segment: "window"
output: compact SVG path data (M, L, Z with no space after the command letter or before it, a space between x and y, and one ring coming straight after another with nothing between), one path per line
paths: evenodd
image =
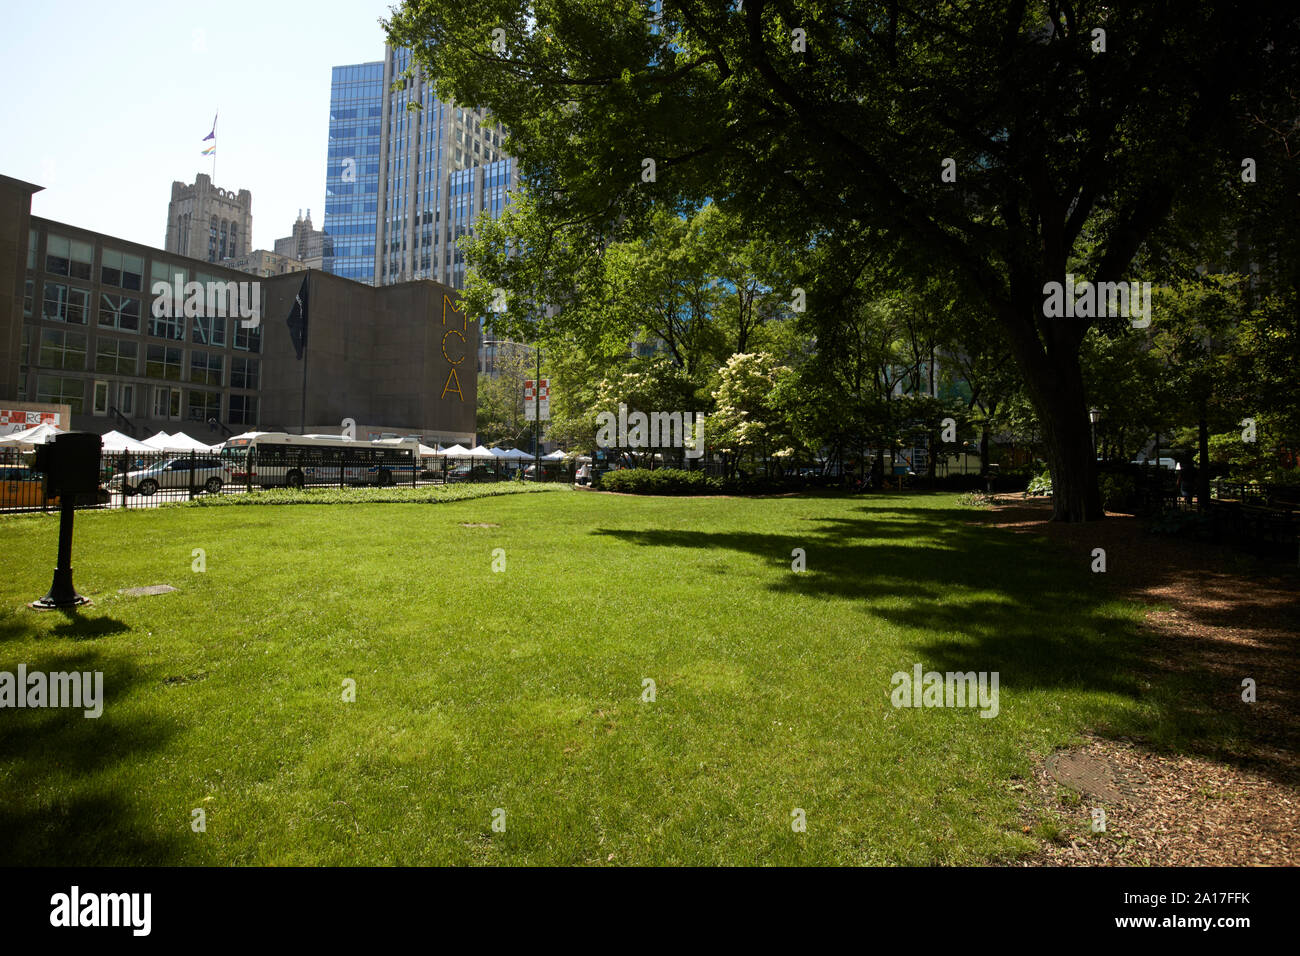
M93 262L93 247L91 243L73 240L70 243L70 264L69 273L71 278L89 281L91 277Z
M191 341L196 344L220 346L225 346L226 324L226 317L215 316L197 316L193 317ZM238 300L227 303L227 310L238 311Z
M252 426L257 424L258 397L236 394L232 394L229 398L229 408L228 423L232 425L243 425Z
M160 317L152 315L152 309L148 326L150 335L167 339L184 340L184 326L185 320L183 314L170 316L165 315ZM173 308L174 312L182 312L181 308Z
M68 238L50 234L46 241L46 251L45 272L68 277L70 270L71 243Z
M188 393L188 403L187 418L191 421L206 422L211 418L220 419L220 403L221 396L219 392L209 392L190 389Z
M86 366L87 336L83 333L59 330L42 329L38 365L49 368L85 370Z
M143 258L104 248L101 263L101 281L103 285L114 286L134 291L140 291L142 287L143 265Z
M95 371L120 374L136 374L139 345L135 342L101 337L97 339L96 352Z
M75 324L86 324L90 300L89 291L57 283L46 282L44 290L44 302L43 317L48 320L57 321L64 321Z
M30 363L30 359L33 328L32 326L25 325L22 327L21 348L19 355L20 374L19 378L20 384L25 384L26 378L26 371Z
M118 411L124 416L129 417L134 414L134 384L128 383L123 383L119 385L119 407Z
M190 382L200 384L220 386L222 383L223 359L221 355L207 353L197 350L191 350L191 357Z
M102 416L107 414L109 401L109 383L102 381L96 381L94 384L93 401L92 410L93 414Z
M102 293L98 321L101 327L117 328L125 331L138 332L140 325L140 299L133 297Z
M181 389L163 386L156 386L153 390L153 419L164 419L168 418L179 419L181 407Z
M230 387L235 388L258 389L259 363L257 359L249 358L233 357L231 365Z
M73 414L82 414L84 402L84 380L51 376L37 376L37 402L53 404L68 404Z
M35 283L33 279L29 278L25 280L23 307L23 314L24 318L31 318L34 306L34 289Z
M147 349L145 374L150 377L181 381L183 349L157 345L149 345Z
M38 233L34 230L29 230L29 236L27 262L27 270L35 270L36 266L38 239Z
M251 352L260 352L261 332L260 326L251 328L244 328L242 321L235 321L234 326L234 348Z
M151 264L150 274L151 288L154 283L162 282L172 285L179 279L183 288L186 281L187 271L184 267L174 265L165 261L153 260Z

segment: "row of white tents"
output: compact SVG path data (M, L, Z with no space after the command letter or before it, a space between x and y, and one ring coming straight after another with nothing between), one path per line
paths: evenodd
M469 450L458 444L440 450L425 452L425 446L421 446L421 453L427 456L453 459L517 461L533 461L535 456L517 449L489 449L481 445ZM540 457L542 461L562 461L569 457L565 452L559 450Z
M118 431L111 431L102 436L104 453L134 452L139 453L195 453L211 454L219 450L222 444L206 445L181 432L170 435L163 431L143 440L137 440ZM430 447L420 444L420 456L465 460L534 461L534 456L517 449L490 449L483 446L467 449L458 444L445 448ZM50 441L65 431L49 424L42 424L0 438L0 446L17 447L30 447ZM542 456L542 461L562 461L569 457L564 451L557 451ZM389 439L394 443L401 439Z
M217 450L221 445L212 446L204 444L181 432L171 435L162 431L147 439L137 440L117 431L112 431L102 436L104 452L113 453L126 452L149 453L187 453L192 451L210 454ZM0 438L0 446L26 448L51 441L64 430L48 424L42 424Z

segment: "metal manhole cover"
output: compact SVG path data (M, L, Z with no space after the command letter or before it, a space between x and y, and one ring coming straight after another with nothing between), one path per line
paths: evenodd
M119 593L131 596L145 596L156 595L178 590L170 585L161 584L156 585L123 589Z
M1127 771L1102 758L1083 753L1066 751L1053 754L1047 762L1047 770L1057 782L1069 788L1110 803L1122 803L1137 799L1140 787L1147 782L1139 773Z

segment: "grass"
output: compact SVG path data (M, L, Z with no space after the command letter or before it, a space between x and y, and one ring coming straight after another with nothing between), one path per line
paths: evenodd
M279 508L192 507L78 515L74 581L96 604L79 615L37 614L22 607L48 588L58 520L41 515L0 521L0 670L103 670L107 703L98 721L69 710L0 710L0 862L33 864L962 864L1009 861L1036 848L1014 788L1040 756L1092 726L1136 734L1161 721L1158 699L1144 694L1138 608L1101 596L1086 566L1065 566L1043 543L972 525L953 495L686 500L560 493L490 497L431 508L415 503ZM991 720L972 709L893 709L890 676L919 662L927 669L1000 672L1000 714ZM120 589L166 582L179 590L159 596L127 597ZM806 549L807 572L791 572L792 548ZM191 831L192 810L206 810L206 832ZM807 832L791 830L794 809L806 811ZM341 700L345 679L356 681L355 703ZM644 679L655 681L655 701L642 701ZM495 809L505 810L505 832L492 830ZM494 549L504 549L505 570L493 572ZM206 571L191 570L202 548Z

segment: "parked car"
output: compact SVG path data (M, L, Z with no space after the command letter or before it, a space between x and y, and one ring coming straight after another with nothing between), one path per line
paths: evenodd
M26 465L0 465L0 508L27 508L56 507L60 505L59 495L45 495L44 475L31 469ZM109 492L101 485L95 494L80 494L75 497L75 504L82 506L92 504L108 504L110 500Z
M446 478L447 482L460 481L489 481L495 478L494 466L487 464L476 464L472 465L460 465L448 471Z
M58 496L46 497L44 487L44 476L39 472L33 471L25 465L8 465L0 468L0 507L41 507L47 505L53 506L59 503Z
M219 493L226 482L230 480L230 469L215 457L178 457L159 461L144 468L113 477L109 483L109 492L118 493L125 487L126 494L152 495L161 489L187 489L191 487L214 494Z

